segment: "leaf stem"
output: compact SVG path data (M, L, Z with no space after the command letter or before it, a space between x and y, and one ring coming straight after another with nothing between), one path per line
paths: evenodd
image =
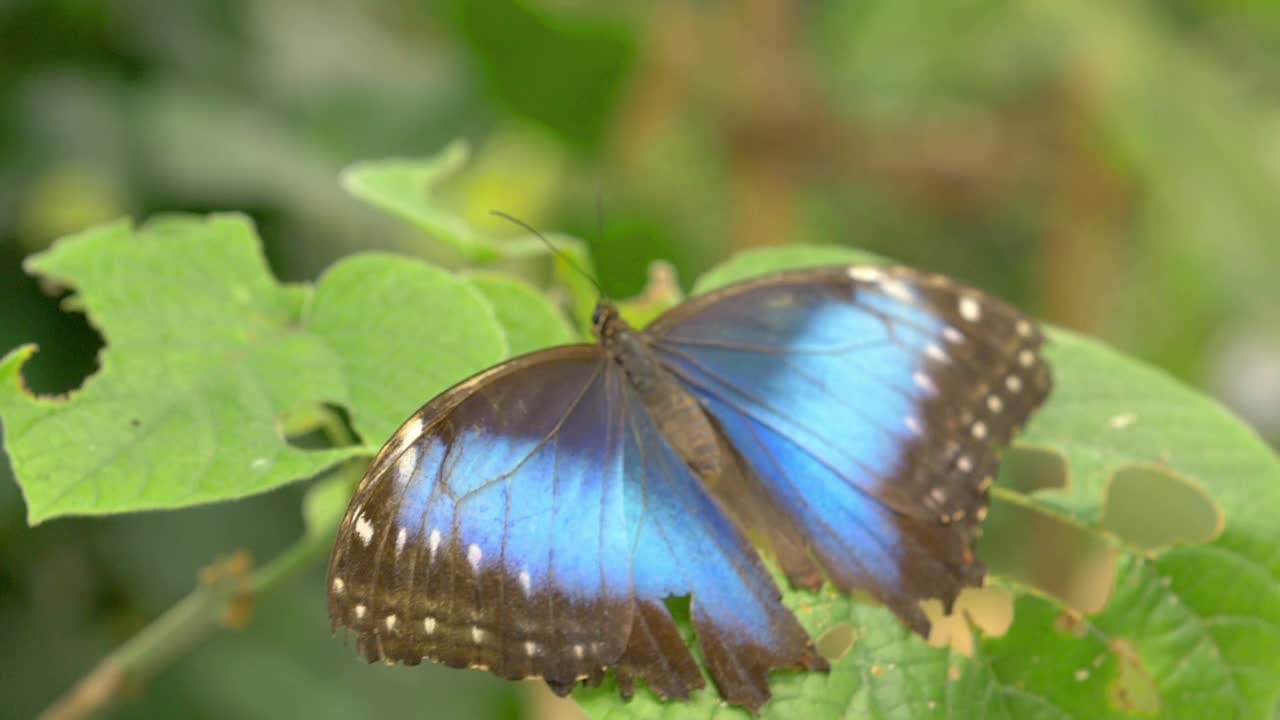
M330 530L341 519L339 515L326 519L327 528L309 527L304 535L269 563L253 571L247 553L241 552L218 560L200 572L200 579L196 588L122 645L105 657L83 678L48 707L41 715L42 720L74 720L87 717L111 704L124 692L136 689L160 671L190 651L219 628L239 629L247 624L254 598L281 586L307 568L323 559L331 547L333 534ZM361 463L348 463L339 470L341 481L351 483L364 471Z

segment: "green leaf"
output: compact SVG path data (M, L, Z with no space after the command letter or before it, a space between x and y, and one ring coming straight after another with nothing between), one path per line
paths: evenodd
M20 370L35 348L21 347L0 360L0 417L4 424L6 449L26 499L30 523L68 514L103 514L177 507L238 498L311 476L344 459L370 453L414 408L466 374L506 356L506 342L486 300L468 284L443 272L408 259L379 256L356 257L338 264L322 278L317 289L279 285L271 276L250 223L240 216L215 216L208 219L166 218L136 230L122 221L63 239L27 263L28 269L77 292L67 304L84 308L107 342L100 371L67 397L34 397L23 388ZM293 417L322 415L307 411L323 403L349 408L355 427L371 445L307 451L288 444L283 429Z
M794 591L782 583L784 600L815 638L843 623L851 623L857 636L851 650L827 674L780 671L771 676L774 698L761 713L765 718L905 717L1041 718L1170 717L1264 717L1273 711L1280 691L1280 530L1273 518L1280 501L1280 461L1255 434L1211 400L1090 340L1053 330L1047 352L1055 373L1055 391L1019 443L1062 454L1071 476L1066 488L1019 494L1001 479L1000 495L1082 526L1113 546L1119 555L1111 600L1100 613L1082 618L1066 611L1060 601L1030 591L1013 577L1008 584L1018 593L1012 627L1004 636L981 639L972 658L931 646L902 627L889 612L827 590L817 593ZM1098 527L1107 503L1110 478L1137 467L1162 468L1178 482L1194 483L1216 503L1224 518L1221 534L1208 544L1175 546L1158 553L1145 551ZM713 688L695 693L690 702L661 703L646 691L624 704L607 687L574 694L592 717L749 718L747 711L722 706ZM711 271L695 285L698 292L772 270L842 262L866 262L864 254L832 248L789 248L746 253ZM991 543L1036 543L1037 537L988 538Z
M345 258L328 269L319 279L307 327L323 338L338 358L348 387L352 425L366 441L379 445L414 411L450 385L508 356L507 342L492 307L472 284L436 267L390 254L366 253Z
M468 276L469 282L484 295L492 306L498 321L505 332L510 354L514 356L552 346L572 343L578 340L563 314L549 302L545 295L525 283L506 276L488 273L475 273Z
M343 170L342 186L355 197L408 221L436 239L450 246L474 263L493 261L499 256L499 251L493 242L479 233L459 215L438 205L433 197L436 186L461 169L468 157L468 145L460 140L451 143L436 156L423 159L392 159L359 163Z
M1280 542L1280 528L1274 521L1274 508L1280 507L1280 461L1260 438L1217 403L1185 387L1159 371L1138 364L1092 341L1058 330L1051 335L1050 357L1058 377L1051 403L1029 428L1023 442L1061 450L1068 459L1070 481L1065 488L1039 491L1031 498L1048 511L1064 513L1094 526L1100 523L1111 484L1119 473L1136 468L1159 468L1177 482L1198 486L1216 505L1222 517L1221 533L1209 544L1177 546L1153 555L1125 542L1111 602L1100 614L1086 619L1091 637L1104 639L1119 660L1115 647L1131 647L1155 685L1164 717L1261 717L1273 712L1280 692ZM1066 691L1062 687L1024 688L1058 698ZM1064 648L1084 641L1059 635L1052 648ZM1154 513L1149 522L1156 525L1168 519Z

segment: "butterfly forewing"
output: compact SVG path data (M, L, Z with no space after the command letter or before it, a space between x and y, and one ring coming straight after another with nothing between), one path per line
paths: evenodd
M330 566L329 608L334 624L355 630L360 651L369 659L413 664L424 658L456 666L483 667L509 679L539 675L558 688L599 673L622 653L631 625L630 574L622 502L620 386L598 347L583 345L544 351L478 376L435 399L409 420L379 455L356 494L340 530Z
M753 472L741 476L756 488L726 487L737 498L759 497L786 514L792 542L808 549L842 590L869 590L923 634L929 627L918 601L937 597L949 604L963 586L981 583L983 570L970 551L985 509L999 450L1049 392L1049 374L1038 353L1042 335L1032 321L994 298L941 277L905 269L861 266L795 271L749 281L686 302L655 322L646 333L662 361L701 401Z

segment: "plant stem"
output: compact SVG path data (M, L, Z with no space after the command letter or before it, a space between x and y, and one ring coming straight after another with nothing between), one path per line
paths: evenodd
M247 624L253 599L280 586L326 556L332 544L332 530L340 519L339 515L326 520L326 527L309 527L302 537L269 563L252 572L247 554L242 552L219 560L201 571L199 584L193 591L103 659L87 675L49 706L41 715L42 720L78 720L106 707L124 692L141 686L158 672L191 650L216 630L223 627L238 629ZM339 470L337 476L321 482L339 481L353 484L363 470L363 463L349 463Z

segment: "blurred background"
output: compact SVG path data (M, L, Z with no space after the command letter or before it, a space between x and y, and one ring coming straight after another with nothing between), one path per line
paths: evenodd
M276 273L285 280L309 280L343 254L376 247L452 262L439 244L347 197L336 180L342 167L363 159L434 154L455 137L470 140L474 159L446 191L457 210L496 233L520 234L486 215L497 208L544 229L573 233L589 242L602 283L617 298L640 291L651 259L671 260L686 285L708 266L743 248L798 242L853 244L987 288L1051 322L1097 336L1220 398L1276 443L1280 435L1280 107L1280 6L1268 0L1080 0L1070 3L957 0L909 3L898 0L657 0L640 4L563 0L337 1L0 0L0 352L33 340L43 348L27 369L29 384L46 393L74 388L94 369L101 340L80 316L64 314L20 268L21 259L62 235L114 217L172 211L244 210L256 219ZM0 715L26 718L46 705L105 654L188 591L200 566L239 547L270 559L301 533L298 487L230 505L98 520L60 520L29 530L18 489L0 462ZM115 717L354 717L421 712L432 717L550 717L562 710L532 700L530 690L479 673L366 666L327 632L320 567L262 601L247 632L221 634L114 711ZM596 223L596 192L604 199L603 230Z

